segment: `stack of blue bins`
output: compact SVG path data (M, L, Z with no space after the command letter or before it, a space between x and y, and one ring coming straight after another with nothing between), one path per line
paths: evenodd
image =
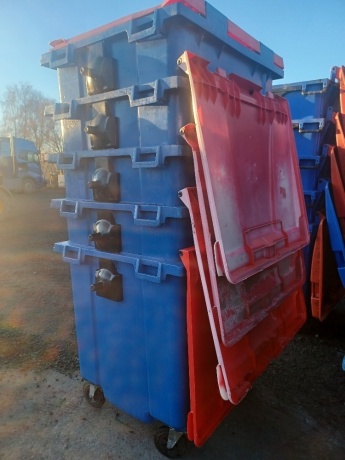
M272 80L283 76L282 60L262 44L248 36L209 4L201 0L180 1L176 0L117 21L72 39L52 41L52 49L42 56L42 65L58 71L61 102L56 104L51 113L62 126L64 153L59 155L57 167L65 174L66 198L51 202L67 220L69 241L55 244L55 249L70 266L81 374L84 379L102 389L106 400L141 421L158 420L179 431L185 431L189 407L189 388L186 327L186 280L184 268L180 261L179 250L193 245L192 230L188 213L179 198L179 190L195 184L191 151L179 134L180 128L193 120L189 81L176 63L186 49L208 59L213 70L219 67L248 79L261 86L264 93L272 90Z
M334 113L339 110L339 86L335 80L334 74L332 72L330 78L278 85L273 86L273 92L287 99L289 103L298 158L310 231L310 243L304 250L307 280L304 287L306 300L310 302L310 285L309 281L313 249L320 218L320 212L325 212L325 191L330 180L330 164L328 154L330 147L335 145L335 136Z

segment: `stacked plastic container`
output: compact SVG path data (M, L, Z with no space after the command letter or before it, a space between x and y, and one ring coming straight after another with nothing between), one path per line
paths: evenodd
M339 100L339 89L332 76L331 79L324 79L273 86L273 92L287 99L289 103L291 114L302 182L311 238L311 243L306 250L306 263L310 270L311 257L310 249L315 238L320 218L319 213L324 207L324 191L329 172L329 162L328 153L329 145L334 145L335 133L333 115Z
M309 224L310 237L310 243L305 249L305 257L307 269L307 281L305 287L305 292L308 303L310 302L312 314L322 321L344 295L345 278L343 271L345 254L341 228L342 222L341 217L344 213L343 179L341 177L341 135L343 131L341 125L342 97L338 87L343 85L343 73L341 69L334 67L329 79L324 79L274 86L273 92L287 99L290 107L297 151Z
M42 57L42 65L58 71L61 102L50 112L62 125L64 148L57 165L65 174L66 198L52 203L67 220L69 240L54 247L70 265L81 375L88 382L84 390L91 404L99 407L105 399L143 422L158 420L170 427L157 432L155 442L160 451L170 456L180 448L181 433L187 431L190 439L200 446L234 405L245 396L253 381L281 351L306 319L299 291L305 278L300 249L308 243L306 221L287 104L271 93L272 80L283 76L283 60L202 0L168 0L159 6L118 20L72 39L53 41L51 50ZM227 109L231 129L223 131L212 116L199 118L198 109L209 97ZM218 155L210 166L215 183L215 197L210 191L212 183L200 176L196 151L200 148L212 155L212 138L218 146ZM179 129L195 121L202 130L182 137ZM238 138L229 151L230 164L226 157L226 146L232 142L227 136L220 145L219 138L233 131ZM210 248L215 244L217 270L212 257L202 253L203 241ZM210 284L223 292L215 303L210 302ZM193 88L201 85L205 90L202 103ZM206 233L206 221L213 222L219 231ZM188 202L193 196L193 190L199 192L194 209ZM238 160L242 177L235 177L233 168ZM212 198L212 210L206 203L205 187ZM206 394L200 387L204 381L210 382ZM209 344L209 353L199 353L204 344ZM206 89L215 78L217 90ZM267 176L267 160L275 167ZM194 81L196 67L203 81ZM240 186L251 180L255 186L248 188ZM210 123L212 136L204 136ZM202 305L204 314L195 312ZM197 220L200 213L204 226Z

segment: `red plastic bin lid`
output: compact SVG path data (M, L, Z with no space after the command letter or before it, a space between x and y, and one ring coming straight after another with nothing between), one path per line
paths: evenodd
M238 404L246 395L255 379L264 371L272 360L279 355L305 321L306 313L303 293L301 287L290 293L274 308L253 311L252 321L249 330L236 336L236 340L227 346L221 340L221 319L215 303L231 301L226 290L226 285L222 284L225 290L221 299L215 299L211 285L217 282L213 266L209 263L208 240L209 234L203 232L202 219L208 219L203 210L199 209L196 189L184 189L181 193L181 199L189 209L191 217L195 247L199 271L197 275L187 277L188 283L188 302L187 306L188 318L188 348L190 376L191 411L188 417L188 437L198 445L206 440L214 431L216 422L221 420L227 412L226 407L220 403L210 369L216 363L213 376L217 375L218 391L222 398L232 404ZM202 318L195 314L196 305L189 306L189 302L197 299L198 305L204 305L200 300L199 276L201 280L214 346L207 340L210 361L205 360L204 347L199 348L200 333L204 330L205 325ZM210 385L210 399L204 397L203 381ZM243 310L238 313L236 321L245 321ZM217 359L212 361L213 351L215 350ZM230 285L223 276L221 282ZM214 401L214 406L209 406L209 400ZM303 257L300 250L298 257Z
M189 440L199 447L206 441L234 406L228 401L223 400L219 391L215 369L218 363L207 313L195 251L195 247L181 250L181 259L186 269L187 275L187 315L188 349L190 392L190 410L187 421L187 434Z
M262 96L260 87L234 74L228 76L219 68L214 74L208 70L208 61L186 51L179 60L179 66L188 73L191 86L194 113L202 165L215 237L214 254L218 275L224 274L230 283L238 283L283 259L308 244L309 234L302 187L288 104L285 99L272 95Z

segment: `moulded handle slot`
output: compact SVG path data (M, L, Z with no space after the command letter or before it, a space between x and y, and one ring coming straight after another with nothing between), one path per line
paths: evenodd
M60 208L60 215L66 217L71 217L75 218L78 217L78 210L79 206L77 201L63 200L62 200Z
M320 157L316 156L314 157L309 157L299 158L299 167L302 169L317 169L320 164Z
M322 121L314 121L316 122L310 121L312 122L306 122L300 123L299 128L299 132L302 133L314 132L318 132L322 130L324 126L324 122Z
M318 132L322 131L325 125L325 119L321 118L305 118L307 119L297 120L292 120L292 125L293 129L298 129L299 133L307 133Z
M50 64L53 68L55 66L57 67L68 63L68 54L69 56L68 50L68 46L64 46L66 47L51 50L50 59Z
M66 244L63 248L62 257L65 262L73 263L76 264L80 264L81 260L81 248L77 247L73 247Z
M139 40L155 33L156 27L157 17L156 10L146 15L136 18L132 19L129 29L128 37L128 41L131 42Z
M135 276L139 279L153 282L160 283L162 278L162 264L159 262L152 261L138 260L135 269Z
M55 103L54 108L53 106L53 111L52 115L57 116L61 115L65 115L69 113L70 111L70 104L68 103Z
M74 153L70 154L59 154L57 160L57 169L62 169L60 170L69 169L75 169L76 167L76 155L77 154Z
M154 97L156 94L156 87L149 84L144 84L146 85L140 85L134 86L131 88L130 95L130 100L133 101L150 98Z
M164 92L166 88L163 81L157 80L150 84L139 85L133 86L130 90L128 95L130 100L131 107L150 104L153 104L159 101L163 100Z
M313 82L302 84L302 89L301 91L302 95L316 94L325 92L327 90L328 84L327 79L323 81L317 82Z
M54 121L56 121L70 119L78 120L80 118L79 115L79 105L77 101L75 100L71 100L70 103L56 103L53 107L53 114Z
M159 147L155 149L146 149L136 148L133 156L132 161L133 167L139 168L143 168L156 167L160 165L161 161L161 150Z
M273 221L266 224L255 226L244 231L244 236L245 246L251 263L255 263L256 260L264 258L269 259L273 258L282 248L288 246L288 237L286 233L283 229L282 221Z
M134 223L138 225L151 226L156 227L160 225L161 215L161 206L155 206L157 207L151 206L147 207L147 206L136 205L134 209Z

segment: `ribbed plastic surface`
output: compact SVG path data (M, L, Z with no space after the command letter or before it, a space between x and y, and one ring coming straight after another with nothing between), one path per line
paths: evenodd
M131 415L143 421L157 419L179 430L185 429L189 407L188 386L185 289L186 289L183 264L168 264L161 260L130 255L105 253L94 249L66 242L55 244L54 251L62 253L64 262L70 263L81 374L87 380L102 387L106 399ZM99 296L91 290L91 284L95 282L94 277L101 260L111 262L122 277L123 300L116 302Z
M95 234L94 226L101 218L114 225L120 226L118 237L121 243L121 249L115 252L133 253L140 255L164 258L170 260L179 261L179 250L192 243L189 214L184 206L174 207L155 205L145 205L132 203L128 204L122 203L101 203L93 201L64 199L52 200L52 207L60 209L60 216L67 218L70 240L77 244L91 245L90 241L94 240L97 248L97 241L103 236ZM105 235L100 242L112 252L112 242L109 235Z
M231 404L237 404L246 396L254 381L266 368L274 357L278 356L303 324L306 318L305 304L301 286L303 282L300 270L295 266L285 262L291 273L291 280L295 279L294 287L286 289L285 296L275 303L268 305L264 293L262 299L255 299L259 302L254 308L245 301L253 302L254 298L250 296L250 286L256 282L250 279L239 285L230 285L224 277L218 278L215 273L215 269L210 252L210 241L214 236L207 224L210 220L210 214L204 207L204 203L200 192L203 188L198 186L198 203L196 190L192 188L183 190L181 198L188 207L191 215L197 260L212 334L217 357L216 369L219 392L224 400L229 400ZM207 437L212 433L214 419L224 415L224 407L217 402L212 410L208 405L208 399L197 400L198 392L193 399L196 405L194 410L195 414L189 416L195 425L205 419L206 414L210 413L208 422L203 425L200 433ZM207 381L211 378L208 374L208 366L198 368L198 378ZM192 391L198 391L198 382L194 383L193 377L190 382ZM242 311L235 302L242 295ZM189 327L197 328L197 320L194 316L194 322ZM295 257L301 261L302 255L300 250ZM224 329L228 325L229 336L225 336ZM261 274L261 282L265 284L265 275ZM216 395L211 393L210 398L217 400ZM238 330L230 328L235 322ZM190 338L197 340L197 332ZM232 296L233 291L237 289L237 296ZM198 357L198 350L194 349L193 353ZM260 304L260 300L264 300L264 304Z
M237 283L269 267L308 244L308 228L295 148L292 136L291 121L287 102L279 97L266 97L261 95L261 88L249 81L234 75L227 76L224 70L210 72L208 61L186 51L181 59L181 64L190 78L195 119L200 149L200 155L215 236L214 251L218 274L225 275L228 281Z
M61 122L64 138L63 154L59 156L57 167L65 172L66 199L53 202L67 222L69 242L57 244L55 248L70 265L76 317L81 373L84 378L102 387L106 398L115 405L143 421L156 419L178 430L185 430L189 408L187 354L185 270L178 258L180 249L192 244L192 228L178 195L179 190L196 185L191 151L180 136L179 128L193 120L189 81L176 62L186 49L196 52L210 61L213 68L221 67L259 85L265 93L271 89L272 80L283 76L283 60L203 0L168 1L161 5L112 22L99 28L68 40L57 40L42 58L42 65L58 71L61 101L50 111L55 120ZM112 229L110 247L93 228L103 218ZM107 279L100 276L107 276L112 289L108 289Z
M335 82L334 75L329 79L322 79L298 82L289 84L277 85L274 86L274 93L280 95L288 100L292 116L293 119L318 118L325 118L330 107L335 111L339 108L339 85Z
M227 401L223 400L220 394L215 371L218 363L209 322L196 255L194 247L181 250L181 257L187 272L187 317L188 339L188 352L190 391L190 411L188 415L187 429L188 439L192 441L199 447L206 441L234 406Z

